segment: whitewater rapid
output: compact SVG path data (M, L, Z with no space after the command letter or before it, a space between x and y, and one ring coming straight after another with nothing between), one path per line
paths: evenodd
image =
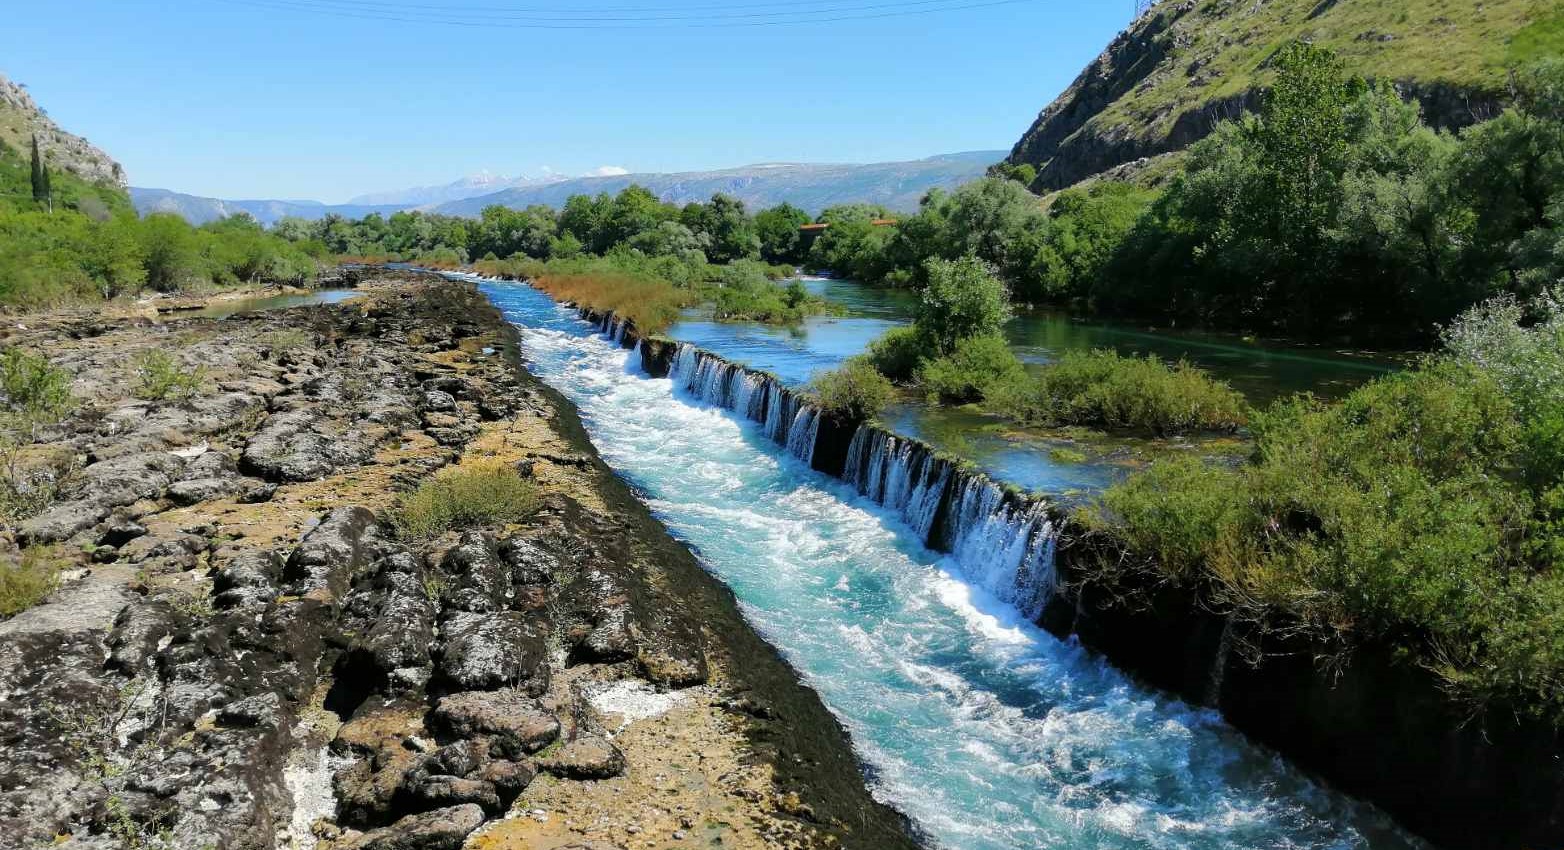
M942 555L925 549L900 512L879 507L851 485L819 474L767 436L768 427L706 404L671 380L645 377L638 356L600 336L594 327L523 284L484 281L481 287L521 331L523 354L533 372L575 402L600 454L640 492L663 522L697 552L703 564L735 591L749 620L782 652L848 729L877 796L907 814L936 846L977 850L1032 848L1329 848L1417 846L1374 811L1315 784L1271 753L1248 744L1215 714L1139 686L1099 659L1032 626L994 587L981 550Z

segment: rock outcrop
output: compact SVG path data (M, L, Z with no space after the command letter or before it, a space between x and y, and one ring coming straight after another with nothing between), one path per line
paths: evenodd
M127 189L128 185L124 169L107 154L83 138L64 131L38 107L25 87L0 75L0 113L10 113L0 123L0 141L24 153L35 135L46 161L51 167L63 169L87 181Z
M64 424L42 431L26 455L58 459L53 503L8 528L0 558L32 546L66 568L54 594L0 626L0 846L380 849L461 847L480 829L500 846L620 846L644 830L672 833L687 823L723 821L724 847L912 847L899 818L870 799L842 731L821 704L743 622L733 601L596 457L570 406L498 351L515 351L514 333L471 286L417 276L376 281L360 303L162 325L81 314L31 318L0 342L42 350L72 374L80 408ZM535 484L540 508L520 522L455 530L428 539L399 536L391 520L400 495L445 467L472 461L515 468ZM187 402L128 399L126 368L136 350L156 346L202 377L202 392ZM595 694L624 689L660 693L657 712L622 718L597 704ZM666 775L694 771L683 792L666 787ZM775 802L804 798L807 810Z
M1218 123L1253 110L1270 78L1269 65L1275 45L1297 38L1336 49L1352 73L1394 83L1404 96L1420 101L1428 124L1443 129L1457 129L1497 115L1506 97L1504 41L1487 33L1495 28L1521 28L1544 13L1524 0L1506 0L1436 16L1430 10L1377 22L1379 30L1365 31L1361 5L1298 0L1273 0L1253 4L1222 0L1163 0L1121 32L1036 119L1015 145L1006 162L1033 165L1039 171L1033 189L1049 192L1136 162L1183 149L1208 135ZM1450 46L1465 40L1473 41L1464 52ZM1485 58L1474 66L1469 60L1474 54Z

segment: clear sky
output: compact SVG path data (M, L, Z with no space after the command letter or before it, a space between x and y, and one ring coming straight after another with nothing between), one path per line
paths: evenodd
M1132 0L794 0L786 4L753 0L17 0L0 32L0 72L22 83L64 128L84 136L123 162L133 184L226 198L311 198L335 203L369 191L448 182L470 172L581 174L606 165L641 171L695 170L770 161L869 162L1011 146L1035 116L1131 19ZM816 22L799 25L732 26L798 20L804 11Z

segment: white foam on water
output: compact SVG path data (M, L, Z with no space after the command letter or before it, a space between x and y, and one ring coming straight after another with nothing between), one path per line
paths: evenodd
M990 492L966 492L955 555L930 552L906 518L912 486L896 508L881 507L852 485L817 474L768 437L768 426L716 409L677 381L637 375L635 355L597 336L593 328L523 285L489 285L485 290L522 330L522 350L534 372L573 400L603 458L640 491L663 522L697 551L704 566L732 587L747 618L786 656L848 730L877 796L907 813L938 847L986 850L1029 848L1344 848L1417 846L1374 811L1329 791L1243 739L1213 713L1143 688L1092 655L1035 627L1020 609L1035 606L1050 576L1027 573L1051 565L1051 553L1029 544L1052 539L1037 517L1013 512L1000 523L978 512L1006 510ZM676 377L688 377L695 355L681 348ZM1006 540L1002 526L1025 531L1029 540ZM1008 573L980 560L1004 558Z

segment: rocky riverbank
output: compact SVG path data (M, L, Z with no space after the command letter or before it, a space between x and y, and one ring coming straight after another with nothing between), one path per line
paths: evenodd
M22 488L49 496L9 526L3 558L48 557L61 569L58 587L41 603L0 624L0 845L20 847L365 848L913 847L900 817L871 800L840 725L741 618L733 601L596 456L569 402L530 377L517 360L514 332L471 286L413 275L375 275L352 302L214 319L62 314L13 321L3 343L42 353L71 374L78 407L62 424L39 429L15 451L10 473ZM388 522L401 495L447 467L514 467L539 493L538 509L521 522L413 539ZM145 351L162 351L195 386L184 401L133 398L132 370Z

